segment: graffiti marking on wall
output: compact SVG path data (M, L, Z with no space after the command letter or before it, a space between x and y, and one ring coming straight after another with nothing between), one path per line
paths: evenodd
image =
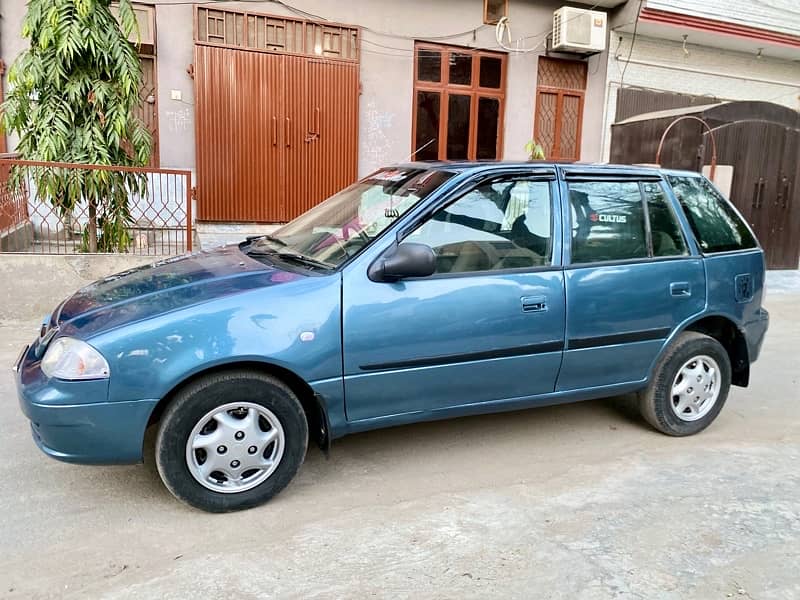
M187 108L177 110L172 110L166 111L167 123L169 131L176 132L182 132L190 130L192 126L192 116L190 110Z
M366 133L364 137L366 142L362 150L362 164L367 165L366 170L370 171L389 162L394 144L392 132L394 117L393 113L380 110L374 101L369 101L364 112L364 118Z

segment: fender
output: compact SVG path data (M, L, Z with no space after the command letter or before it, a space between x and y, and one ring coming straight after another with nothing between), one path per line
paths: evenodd
M719 311L711 311L705 310L689 317L677 326L666 340L648 369L647 384L651 381L656 366L668 348L679 334L691 330L693 325L709 318L718 318L723 319L733 325L741 338L746 341L746 333L743 327L731 314ZM733 349L726 346L724 340L717 340L721 342L730 356L733 373L733 384L746 387L749 381L749 369L750 363L749 354L746 342L743 346L744 356L737 357Z

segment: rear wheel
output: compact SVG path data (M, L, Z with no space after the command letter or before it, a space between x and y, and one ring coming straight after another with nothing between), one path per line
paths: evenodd
M156 442L156 462L160 475L166 486L176 497L193 506L211 512L224 512L249 508L264 503L283 489L294 476L303 460L308 442L308 427L301 404L292 390L275 377L252 371L236 371L211 375L192 383L178 393L162 418Z
M674 341L657 364L650 384L647 389L639 394L640 409L644 417L653 427L666 434L674 436L684 436L696 433L706 428L717 417L727 398L731 381L731 367L727 352L717 340L706 335L695 332L682 332Z

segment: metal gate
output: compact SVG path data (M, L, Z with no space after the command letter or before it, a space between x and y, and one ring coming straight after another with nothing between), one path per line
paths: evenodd
M198 220L278 222L288 221L355 180L357 173L358 93L358 28L245 12L197 8L195 60L197 176Z
M800 178L800 130L773 123L751 120L742 120L715 128L714 133L718 150L718 164L735 164L730 197L750 224L764 248L766 263L772 269L797 269L800 250L800 189L796 184ZM710 143L706 133L703 137L707 165L710 160ZM748 160L737 160L744 151L750 148L758 150L748 153Z
M642 114L670 109L713 104L720 102L719 98L709 95L694 95L675 92L630 87L619 88L616 95L616 103L615 122L620 122L631 117Z

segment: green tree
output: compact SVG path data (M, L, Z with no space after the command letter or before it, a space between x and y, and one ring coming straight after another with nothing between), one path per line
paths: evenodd
M2 126L20 137L17 150L24 159L106 165L142 166L149 162L151 139L148 131L134 113L139 97L141 66L136 48L127 38L138 31L137 21L129 0L119 0L118 19L110 11L110 0L30 0L21 35L30 40L30 47L20 54L9 71L10 92L1 108ZM75 208L83 199L88 207L88 224L83 233L84 249L91 251L124 251L132 241L127 227L132 220L128 204L130 194L145 195L146 179L142 174L116 171L31 167L15 175L18 182L26 175L32 180L40 198L56 207L68 223Z

